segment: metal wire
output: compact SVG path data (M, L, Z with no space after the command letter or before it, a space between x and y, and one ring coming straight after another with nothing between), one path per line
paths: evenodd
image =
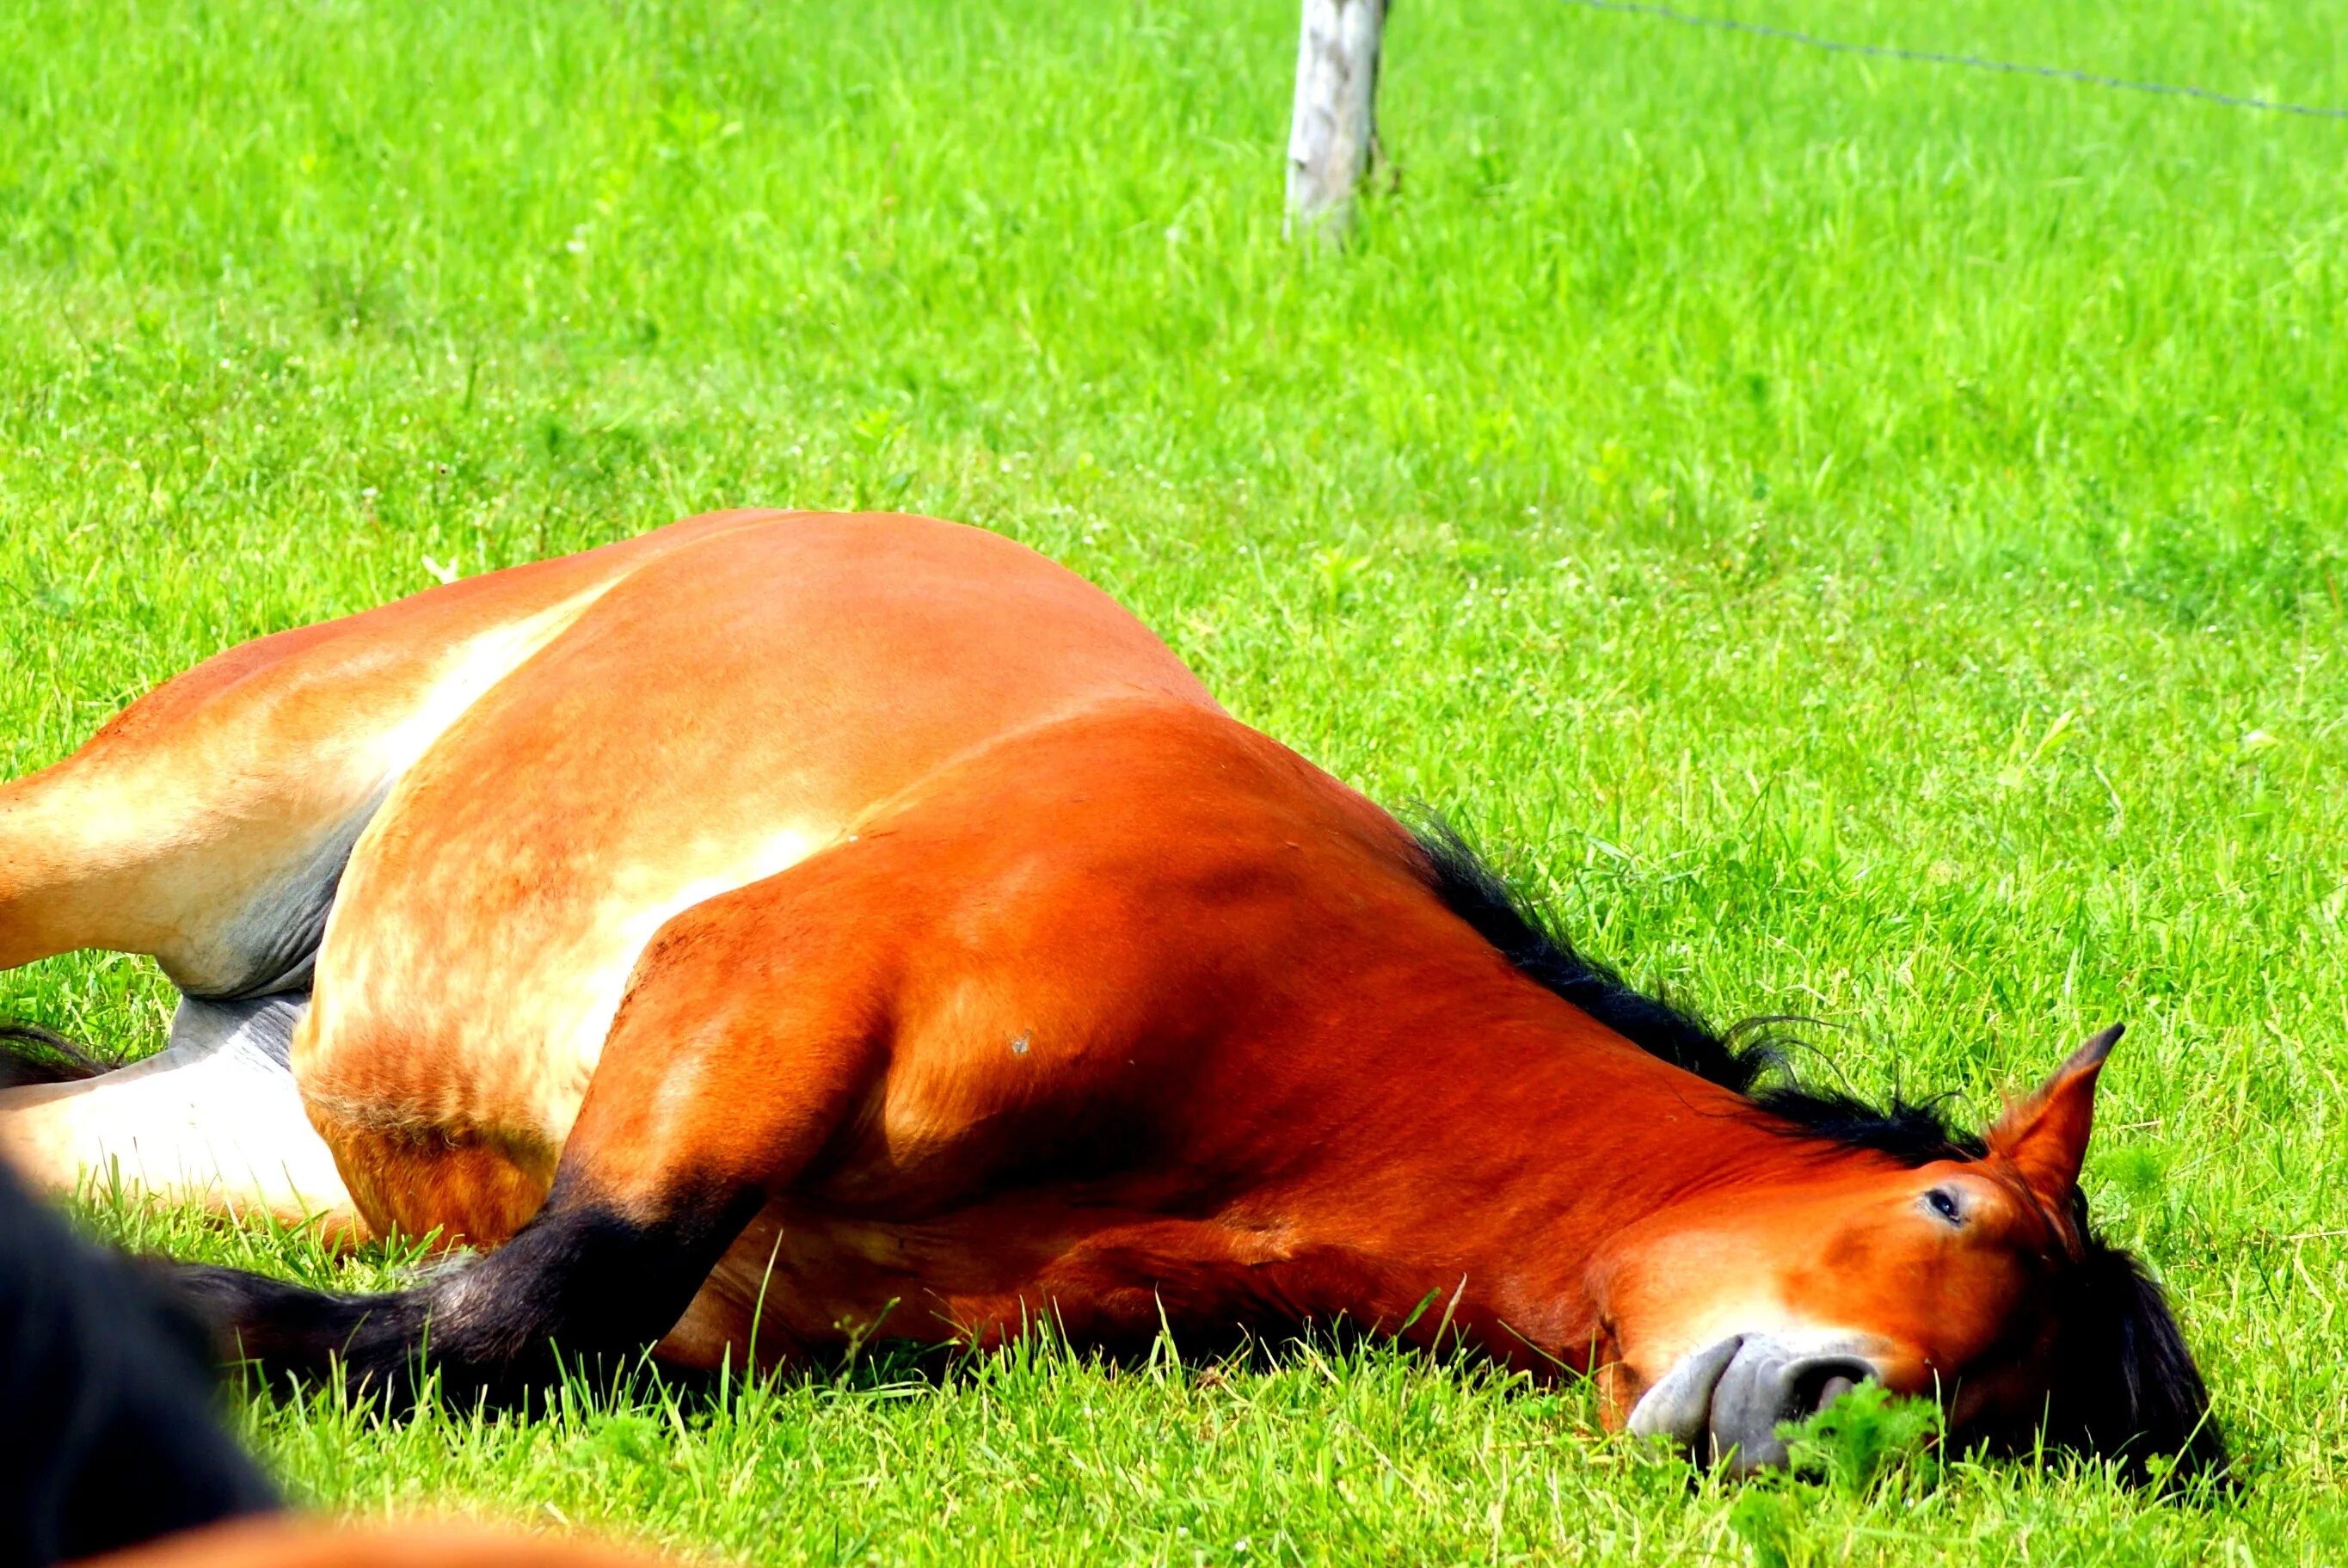
M2068 68L2008 61L1987 57L1831 39L1801 31L1721 16L1693 14L1641 0L1559 0L1562 3L1597 11L1648 16L1683 25L1761 36L1832 52L1912 62L1957 67L2061 80L2104 88L2199 99L2222 106L2331 119L2348 119L2348 108L2313 106L2222 92L2199 87L2140 81Z

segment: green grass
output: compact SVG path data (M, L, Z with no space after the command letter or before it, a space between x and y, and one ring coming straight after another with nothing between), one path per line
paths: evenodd
M1849 1026L1821 1042L1862 1088L1948 1089L1980 1117L2106 1019L2127 1019L2087 1177L2098 1213L2167 1278L2246 1462L2247 1493L2208 1510L2161 1505L2093 1472L1910 1463L1872 1485L1742 1496L1593 1434L1588 1397L1385 1354L1301 1350L1266 1367L1099 1369L1038 1347L920 1384L886 1361L707 1402L595 1396L542 1421L378 1420L326 1404L250 1407L246 1429L298 1496L356 1516L449 1509L608 1526L754 1562L2320 1562L2348 1534L2348 1223L2337 1201L2348 1047L2348 129L2197 104L1828 56L1526 0L1411 0L1395 21L1384 114L1400 171L1342 258L1282 242L1278 162L1293 46L1292 5L804 4L802 0L14 0L0 35L0 775L55 759L139 690L229 643L428 586L427 559L473 573L725 504L886 505L976 521L1032 542L1117 591L1190 658L1233 709L1385 799L1450 806L1596 948L1718 1016L1799 1010ZM2348 103L2348 40L2317 5L1782 0L1739 12L1851 36ZM129 1056L159 1042L167 993L146 964L86 955L0 975L0 1004ZM337 1267L290 1242L132 1210L98 1216L115 1234L318 1274Z

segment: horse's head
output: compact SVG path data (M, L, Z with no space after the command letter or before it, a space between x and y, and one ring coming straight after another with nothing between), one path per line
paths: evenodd
M1614 1355L1609 1401L1634 1432L1666 1435L1745 1471L1785 1461L1777 1425L1815 1413L1859 1381L1941 1399L1952 1438L2026 1445L2043 1431L2050 1445L2120 1457L2137 1472L2153 1454L2176 1455L2179 1474L2220 1468L2225 1457L2201 1382L2161 1295L2127 1253L2106 1246L2089 1230L2077 1182L2090 1131L2096 1079L2120 1028L2092 1038L2032 1096L2014 1104L1986 1135L1908 1159L1860 1150L1785 1167L1673 1206L1627 1235L1604 1268L1602 1305Z

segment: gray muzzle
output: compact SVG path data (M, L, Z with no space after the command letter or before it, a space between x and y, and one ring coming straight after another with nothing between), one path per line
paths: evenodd
M1780 1423L1800 1421L1822 1409L1859 1383L1876 1378L1876 1369L1859 1351L1858 1342L1840 1336L1795 1344L1765 1333L1732 1336L1684 1357L1642 1398L1628 1418L1628 1429L1641 1436L1669 1436L1701 1461L1725 1465L1739 1477L1787 1463L1787 1448L1776 1433Z

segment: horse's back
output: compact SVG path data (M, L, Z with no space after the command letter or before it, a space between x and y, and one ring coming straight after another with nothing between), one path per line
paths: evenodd
M304 1097L370 1217L497 1236L528 1215L542 1195L639 952L678 911L790 867L962 757L1016 733L1121 698L1212 708L1203 687L1159 641L1099 590L1023 547L976 530L920 519L819 517L728 531L633 571L468 708L402 776L355 848L318 959L314 1002L294 1057ZM418 1143L447 1152L417 1165Z
M85 945L150 953L189 994L232 997L297 987L349 847L395 780L456 717L619 580L659 555L772 514L717 514L572 557L538 562L440 587L350 616L242 644L165 683L126 708L67 759L0 789L0 968Z

